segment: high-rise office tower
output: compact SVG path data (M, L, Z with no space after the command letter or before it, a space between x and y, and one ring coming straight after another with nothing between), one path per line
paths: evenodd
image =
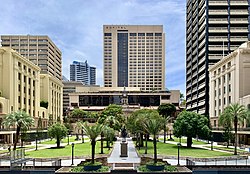
M73 62L70 66L70 80L73 81L77 81L81 82L86 85L95 85L96 83L96 68L94 67L88 66L90 65L86 62L88 61L83 62L73 61Z
M249 31L250 27L249 22L249 0L199 0L201 1L193 0L188 0L187 3L186 30L186 97L187 101L186 106L188 111L194 111L203 114L209 114L209 75L208 71L209 67L219 61L224 56L236 49L242 43L250 39L250 35Z
M165 89L165 34L163 31L163 25L104 25L103 27L104 37L103 35L104 43L104 86L107 87L140 87L144 91L157 91Z
M10 47L18 52L23 56L27 58L35 64L39 66L41 69L41 74L47 74L51 75L55 77L59 80L62 80L62 63L61 52L48 36L26 35L2 35L1 38L1 45L4 47Z

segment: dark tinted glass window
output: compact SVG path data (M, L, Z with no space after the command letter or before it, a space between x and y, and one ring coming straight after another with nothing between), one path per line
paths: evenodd
M130 36L136 36L138 34L134 33L130 33Z
M112 36L112 33L104 33L104 36Z
M162 33L155 33L155 36L162 36Z

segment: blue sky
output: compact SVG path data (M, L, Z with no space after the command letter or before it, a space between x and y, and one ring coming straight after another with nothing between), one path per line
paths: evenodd
M166 86L170 89L180 89L182 93L185 93L185 16L186 0L0 0L0 35L6 34L43 35L48 35L59 48L62 52L63 68L63 75L69 78L69 65L74 60L84 61L87 60L89 64L97 68L97 84L103 85L103 45L102 29L103 25L116 24L125 25L134 24L132 25L155 24L163 25L166 36Z

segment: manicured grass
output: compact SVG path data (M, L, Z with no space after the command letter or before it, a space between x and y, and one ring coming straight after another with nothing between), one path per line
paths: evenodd
M215 149L228 151L233 152L234 152L234 148L230 148L229 146L229 148L225 147L217 146L212 147ZM247 151L241 149L237 149L238 152L246 152L247 154Z
M39 143L40 144L56 144L56 140L54 139L46 141ZM75 138L76 140L76 136L71 136L73 137L69 137L69 142L71 142L71 143L76 141ZM67 137L63 139L62 138L61 143L68 143L68 137ZM88 140L88 138L84 138L84 140ZM80 140L77 141L81 141L81 136L80 138L79 136Z
M47 158L62 157L71 157L72 150L72 146L70 145L68 145L64 147L66 148L52 149L42 149L42 150L26 152L26 156L31 157ZM75 144L74 149L74 155L77 156L86 156L91 155L91 147L90 142L84 142L86 143ZM95 149L96 154L100 153L100 142L98 141L96 145L96 151ZM109 152L108 148L104 148L104 152L105 154L109 153ZM104 141L104 145L105 147L105 143Z
M207 142L199 141L198 141L195 139L192 140L194 146L195 145L202 145L209 144ZM172 137L174 136L171 137L175 140L172 142L178 142L179 144L180 140L180 139L176 137ZM185 143L186 144L187 143L187 139L185 138L181 138L181 143ZM160 140L164 140L164 138L159 138ZM169 137L165 139L167 140L168 142Z
M206 150L207 149L193 148L188 148L183 146L181 147L180 148L180 156L191 157L198 157L205 158L212 157L229 156L233 155L230 153L222 152ZM165 156L177 156L178 146L173 144L165 144L161 142L158 142L157 145L157 154L159 154ZM153 154L153 144L152 142L148 142L148 154ZM144 154L145 150L146 149L142 148L139 151L140 154Z

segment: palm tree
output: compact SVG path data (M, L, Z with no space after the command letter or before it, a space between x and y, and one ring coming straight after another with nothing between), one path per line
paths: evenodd
M165 124L164 118L162 118L157 112L157 114L153 112L150 115L150 119L146 119L144 123L143 124L144 127L147 131L148 132L153 136L154 155L154 163L157 163L157 142L156 140L157 136L162 129L164 128L164 124Z
M176 112L176 107L172 104L168 103L166 104L162 104L158 107L158 111L160 115L161 115L165 118L167 119L165 120L169 120L168 116L169 117L171 117L174 112ZM166 141L166 123L164 126L164 144ZM171 139L171 134L170 137Z
M89 138L91 142L92 150L91 155L92 153L91 158L92 156L91 161L91 163L94 164L95 155L95 151L96 139L101 133L103 130L103 125L99 124L98 123L94 125L90 125L86 122L85 121L82 125L82 128L84 132Z
M16 146L18 142L20 133L22 129L25 130L30 129L28 128L34 124L34 119L28 114L24 111L17 111L6 115L3 120L2 124L5 126L9 127L12 126L16 127L16 134L14 143L14 147L13 150L16 150Z
M229 120L233 123L235 132L235 141L234 146L235 144L234 151L234 155L237 155L237 132L238 124L241 123L241 124L245 122L244 121L246 118L248 121L249 117L249 113L244 106L237 103L233 104L232 104L225 108L225 110L223 112L220 116L220 121L221 123L224 122L224 125Z

